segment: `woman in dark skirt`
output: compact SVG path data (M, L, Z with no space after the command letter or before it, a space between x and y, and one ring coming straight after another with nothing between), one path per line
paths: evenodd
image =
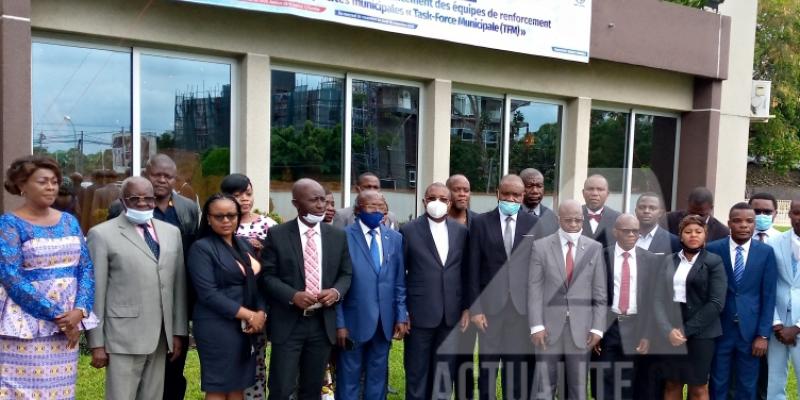
M656 293L658 305L655 315L660 333L667 337L672 349L664 349L671 355L664 357L662 372L666 380L664 400L681 399L684 384L688 385L689 398L700 400L708 399L708 384L710 368L715 348L715 338L722 334L719 316L724 306L727 287L727 277L722 259L718 256L704 250L706 238L706 225L704 219L696 215L688 215L680 222L679 231L683 250L667 257L663 277Z
M210 197L203 207L199 238L189 250L188 269L198 297L193 314L193 330L201 365L201 389L206 393L206 400L238 400L243 398L243 391L254 384L256 361L255 347L257 336L263 329L266 320L265 305L257 290L257 281L261 268L251 247L245 239L236 237L241 211L236 199L229 195L215 194Z

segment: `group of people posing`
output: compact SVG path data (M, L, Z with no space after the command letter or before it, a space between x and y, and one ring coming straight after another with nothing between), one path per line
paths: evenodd
M605 204L609 194L606 178L594 174L584 181L583 202L562 198L556 211L544 206L544 176L533 168L502 177L497 191L498 207L481 215L470 210L470 182L461 174L427 187L422 200L423 215L400 225L380 191L380 180L369 171L357 177L355 205L336 210L333 195L314 180L302 178L293 184L292 201L299 217L281 224L253 212L253 185L245 175L231 174L201 207L174 191L176 168L172 159L160 153L149 160L142 177L125 178L107 221L92 227L85 238L77 219L52 207L62 179L58 164L48 157L28 156L15 161L6 172L5 189L23 199L21 206L0 216L0 399L74 399L79 337L85 332L94 368L106 368L106 399L183 399L186 386L183 370L191 331L201 362L201 387L208 399L319 399L326 372L333 369L336 399L386 399L391 341L403 339L406 399L491 399L501 392L504 399L619 399L682 398L685 384L691 398L784 399L789 359L800 362L796 341L800 326L800 286L796 267L800 254L800 201L791 202L792 229L781 234L771 226L778 209L776 198L763 192L729 209L727 227L713 216L713 194L698 187L689 196L687 210L666 213L660 195L646 192L637 199L634 214L621 214Z

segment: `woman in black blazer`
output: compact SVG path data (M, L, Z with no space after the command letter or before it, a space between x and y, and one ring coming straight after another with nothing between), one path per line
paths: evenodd
M243 390L253 385L255 380L257 334L263 330L266 321L265 304L257 289L257 278L261 271L260 264L246 240L235 236L241 213L240 206L231 195L215 194L208 199L203 208L200 230L200 238L191 247L188 258L188 270L198 296L193 315L193 330L201 365L201 389L206 393L206 400L242 399Z
M680 239L683 250L667 257L663 277L656 293L658 305L655 314L660 333L667 337L672 348L665 351L671 355L665 357L662 371L666 380L664 400L682 399L683 384L687 384L690 398L699 400L708 399L708 383L711 364L715 348L715 338L722 334L719 316L724 306L727 287L727 278L722 258L703 249L707 235L705 220L697 215L688 215L679 224Z

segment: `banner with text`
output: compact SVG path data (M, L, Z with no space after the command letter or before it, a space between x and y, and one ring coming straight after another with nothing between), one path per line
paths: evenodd
M411 35L443 40L470 45L582 62L589 62L591 14L591 0L178 0L187 2L207 4L274 13L280 13Z

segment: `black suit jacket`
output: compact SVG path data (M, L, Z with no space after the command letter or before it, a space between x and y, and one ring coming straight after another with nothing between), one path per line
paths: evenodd
M262 274L261 288L270 308L270 321L267 332L272 342L280 344L286 341L292 333L295 324L302 314L302 310L291 303L296 292L305 290L305 277L302 247L297 218L269 229L261 254ZM344 298L350 286L352 275L352 268L345 231L326 224L320 224L321 231L322 253L321 265L322 269L322 289L335 288L340 294L340 300ZM335 306L322 309L326 331L331 344L335 344L336 332L336 317Z
M698 255L687 277L686 284L686 295L685 312L682 312L680 304L673 301L674 292L673 278L680 262L678 252L665 258L665 266L662 270L662 277L658 281L656 295L658 304L656 308L656 319L661 335L666 337L673 328L683 328L685 336L689 338L716 338L722 334L720 319L720 314L725 305L727 289L727 275L722 259L715 254L702 250Z
M648 249L651 253L662 254L664 255L679 252L681 248L680 242L677 236L671 233L662 227L659 226L652 240Z
M527 315L527 297L528 273L533 242L535 238L533 232L538 218L523 212L518 212L513 246L510 261L506 256L499 210L495 209L474 218L470 230L469 271L469 302L473 314L496 314L502 310L507 301L512 301L515 308L521 315Z
M724 224L712 216L707 225L707 235L706 242L709 243L716 240L724 238L729 236L730 232L729 228ZM680 236L678 230L680 222L688 213L684 210L678 210L666 214L665 218L661 221L663 226L671 233Z
M400 231L404 238L403 244L406 278L407 306L410 317L415 326L426 328L437 328L443 320L447 326L454 326L458 321L465 307L462 271L467 259L465 252L468 241L468 232L466 227L448 218L445 222L447 226L449 247L446 261L441 260L433 239L427 215L424 215L402 226Z
M604 206L601 218L596 231L593 233L590 225L587 207L583 204L582 208L584 221L583 222L582 234L591 238L599 242L604 248L613 247L615 240L613 233L613 229L617 219L622 214L606 205Z

